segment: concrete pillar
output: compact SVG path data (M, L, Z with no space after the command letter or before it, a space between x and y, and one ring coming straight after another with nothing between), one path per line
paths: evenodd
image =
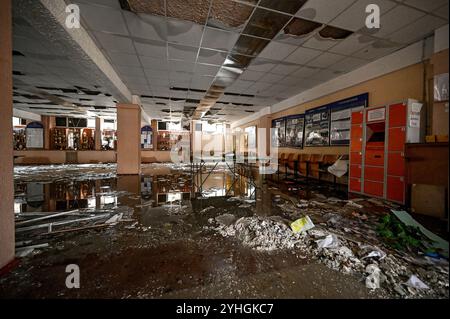
M120 175L131 175L140 174L141 158L140 133L141 113L139 105L134 104L118 104L117 107L117 173Z
M101 150L102 144L102 140L101 123L102 119L98 117L95 120L95 135L94 133L95 141L95 150L97 151Z
M13 162L12 123L13 110L12 109L12 15L11 0L2 0L0 3L0 108L1 112L0 121L0 180L1 178L0 188L0 269L5 266L14 259L15 249L14 206Z
M55 125L55 117L51 116L42 116L42 123L44 127L44 149L46 150L50 150L51 144L51 130Z

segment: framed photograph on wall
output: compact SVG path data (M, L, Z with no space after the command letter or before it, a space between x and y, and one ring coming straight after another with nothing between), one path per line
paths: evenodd
M286 144L286 119L284 118L279 118L281 119L276 119L272 121L272 128L274 128L271 138L272 140L272 146L277 147L284 147Z
M303 147L304 125L304 118L305 118L304 114L299 114L297 115L290 116L286 118L286 147L301 148Z

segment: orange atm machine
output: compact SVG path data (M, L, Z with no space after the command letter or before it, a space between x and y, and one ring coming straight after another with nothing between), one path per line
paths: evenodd
M406 200L405 165L405 143L419 143L424 140L425 130L425 115L422 103L412 99L408 100L386 106L373 107L358 111L352 112L351 123L349 182L349 192L380 198L399 203L404 204Z

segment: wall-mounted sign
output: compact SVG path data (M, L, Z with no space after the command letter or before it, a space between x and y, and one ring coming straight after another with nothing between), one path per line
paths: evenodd
M330 129L330 145L349 145L350 141L351 115L352 112L365 108L368 104L368 93L367 93L332 103L328 105L331 110Z
M141 148L144 149L153 149L153 134L151 126L147 125L141 128Z
M329 118L330 110L328 106L323 106L318 108L317 108L306 111L305 116L305 146L329 146Z
M30 122L26 127L26 148L32 149L33 148L44 148L44 138L43 136L44 132L44 128L41 122Z
M385 120L385 109L383 106L382 108L378 108L370 110L367 113L367 120L368 122L383 121Z
M286 146L296 148L302 148L303 146L304 122L304 114L290 116L286 118Z
M277 147L284 147L286 144L286 119L284 118L279 118L281 119L276 119L272 121L272 128L274 128L272 136L271 135L272 141L272 146Z

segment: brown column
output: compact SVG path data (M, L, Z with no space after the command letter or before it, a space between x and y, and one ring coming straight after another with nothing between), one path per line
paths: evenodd
M49 150L51 146L51 144L50 140L51 136L50 137L51 130L55 125L55 117L51 116L42 116L42 123L44 127L44 148L45 150Z
M157 151L157 140L158 136L157 132L158 130L157 121L152 119L151 124L153 139L153 150L156 151Z
M102 142L101 123L101 118L97 117L95 120L95 135L94 133L95 139L95 150L97 151L101 150Z
M117 173L120 175L131 175L140 174L141 157L140 136L141 112L139 105L133 104L118 104L117 107Z
M0 3L0 108L1 112L0 121L0 180L1 178L0 188L0 269L5 266L14 259L15 250L14 205L13 167L12 120L13 113L12 108L12 17L11 0L2 0Z

